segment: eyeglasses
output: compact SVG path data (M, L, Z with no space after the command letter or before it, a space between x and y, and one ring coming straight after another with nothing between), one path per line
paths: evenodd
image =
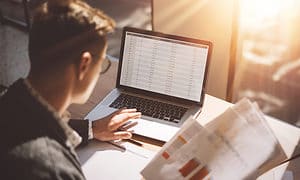
M107 72L109 69L111 65L111 62L107 56L106 56L102 63L102 65L100 73L101 75Z
M111 65L111 61L109 56L107 54L106 56L102 61L101 69L100 73L101 75L107 72L109 69ZM101 56L92 54L93 59L95 59L99 60L101 58L99 57Z

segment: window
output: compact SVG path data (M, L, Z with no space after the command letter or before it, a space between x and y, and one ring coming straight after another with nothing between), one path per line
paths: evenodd
M240 28L239 26L240 38L239 47L241 56L238 59L236 67L234 97L234 102L244 97L248 97L258 102L261 108L265 113L292 124L300 126L300 23L300 2L296 0L240 0Z

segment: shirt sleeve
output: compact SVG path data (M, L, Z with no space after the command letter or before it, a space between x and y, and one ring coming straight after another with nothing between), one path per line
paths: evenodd
M91 123L89 120L86 120L70 119L68 124L82 137L82 140L81 145L87 144L88 140L93 137L90 137L90 133L93 134L91 128L92 128Z
M90 140L94 138L93 135L92 122L93 121L87 120L88 122L88 139Z

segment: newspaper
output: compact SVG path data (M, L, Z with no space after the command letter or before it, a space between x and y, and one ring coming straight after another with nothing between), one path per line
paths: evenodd
M178 133L167 143L163 147L160 151L141 172L142 176L148 180L155 179L188 179L192 180L201 179L254 179L267 170L278 164L286 158L282 149L272 131L268 126L262 114L254 103L253 105L248 99L243 99L235 105L227 110L204 127L199 124L196 120L191 117L187 120Z

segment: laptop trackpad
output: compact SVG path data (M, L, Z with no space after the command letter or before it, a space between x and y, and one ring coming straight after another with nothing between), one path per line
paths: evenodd
M129 129L134 131L134 134L136 134L167 142L168 141L172 138L179 129L180 128L172 126L143 119L134 119L136 120L131 120L132 122L137 121L138 123L137 125ZM104 117L116 111L117 109L112 108L105 106L107 105L102 105L98 104L85 118L93 121Z
M132 133L155 139L167 142L168 141L174 136L179 129L179 127L176 127L155 122L147 120L141 119L136 119L138 120L133 120L138 122L138 124L129 130L133 130L134 132Z

